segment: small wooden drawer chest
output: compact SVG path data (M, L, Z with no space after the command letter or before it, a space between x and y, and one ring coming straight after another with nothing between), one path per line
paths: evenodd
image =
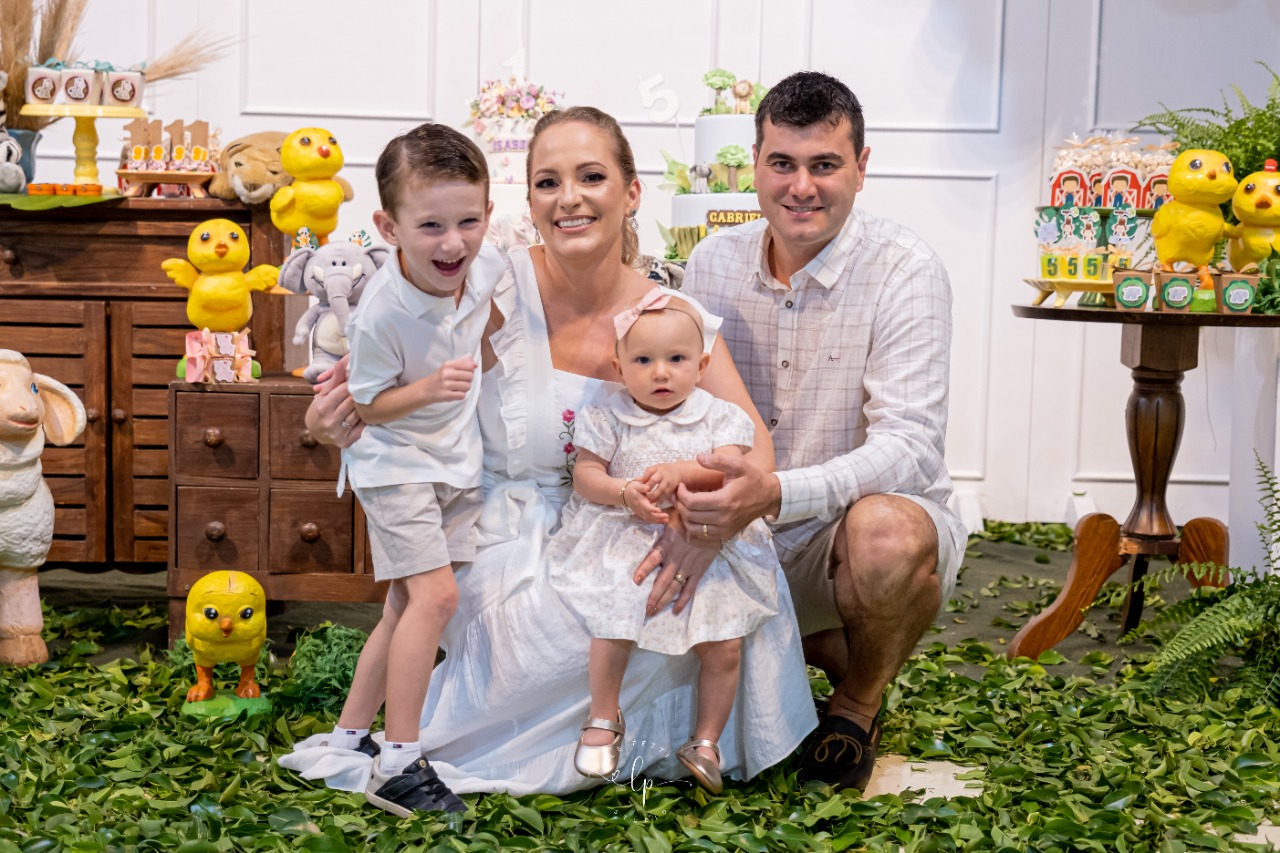
M223 217L241 225L249 241L252 264L281 264L290 243L272 224L266 204L253 208L214 199L132 199L30 212L0 204L0 347L22 351L36 370L68 385L83 401L88 421L83 435L67 447L46 446L41 462L55 501L55 531L47 566L85 570L161 571L165 569L169 513L167 388L191 327L185 313L186 292L169 280L160 266L166 258L186 257L189 234L204 220ZM285 297L255 292L251 329L257 360L268 370L284 370Z
M174 381L169 388L170 434L169 439L170 493L168 586L170 641L183 635L186 593L200 576L215 570L239 570L254 576L263 586L269 600L379 602L386 590L374 582L363 515L350 490L340 497L335 494L340 450L317 442L306 429L303 419L312 397L310 384L290 376L271 376L255 384L197 385Z

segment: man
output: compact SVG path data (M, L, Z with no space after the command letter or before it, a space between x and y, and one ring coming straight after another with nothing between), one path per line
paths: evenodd
M771 521L810 662L825 668L836 688L827 712L802 758L798 777L862 790L871 776L881 729L878 718L883 693L951 593L967 536L961 523L945 506L952 490L943 457L947 410L951 309L950 281L936 255L912 232L853 207L864 180L869 156L860 105L851 91L834 77L803 71L784 79L762 100L756 115L755 178L763 219L703 240L690 259L682 289L724 319L721 333L774 440L778 473L766 473L741 460L704 456L700 462L725 474L725 485L715 492L678 491L678 502L691 545L717 544L760 516ZM677 589L676 609L685 607L709 558L668 535L641 568L644 574L664 560L650 603L661 607Z

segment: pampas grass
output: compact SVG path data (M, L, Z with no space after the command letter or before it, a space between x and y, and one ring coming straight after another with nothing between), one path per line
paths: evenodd
M76 59L73 42L83 18L89 0L47 0L38 4L33 0L0 0L0 67L8 73L9 79L3 93L8 115L8 125L17 129L41 130L56 120L48 117L21 116L20 110L25 101L26 73L34 54L37 64L55 56L67 62Z
M164 80L180 77L194 72L203 66L226 56L238 40L232 37L210 41L198 31L193 31L167 52L156 58L147 62L145 70L145 78L148 85Z
M9 126L18 129L41 130L59 119L50 117L20 115L20 111L25 102L26 73L34 58L36 65L55 57L70 64L78 55L74 42L89 0L0 0L0 69L8 73L9 80L3 91ZM148 85L193 73L204 65L224 57L238 40L231 37L210 41L198 31L193 31L167 52L147 62L144 74Z

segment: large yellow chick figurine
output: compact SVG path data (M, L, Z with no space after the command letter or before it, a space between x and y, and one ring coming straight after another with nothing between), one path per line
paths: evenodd
M1237 227L1226 225L1219 205L1231 198L1237 186L1230 161L1219 151L1192 149L1181 153L1169 168L1168 188L1173 198L1156 212L1151 226L1158 260L1165 271L1172 271L1174 262L1185 262L1196 266L1202 288L1213 289L1212 276L1208 267L1217 244L1224 237L1236 236Z
M345 180L335 176L344 164L343 155L335 137L328 130L313 127L296 130L281 143L281 164L293 178L292 185L279 188L270 200L271 218L277 228L286 235L295 235L301 227L307 227L318 240L319 245L326 245L328 236L337 226L337 214L340 204L355 197L352 188Z
M1239 272L1252 265L1256 265L1270 256L1273 249L1280 250L1280 176L1277 172L1277 160L1267 159L1263 170L1249 175L1242 180L1232 199L1232 209L1241 224L1240 235L1229 241L1227 256L1233 270Z
M252 314L251 291L265 291L275 287L280 269L270 265L259 265L245 273L244 269L250 258L249 238L242 227L226 219L212 219L197 225L188 240L188 259L172 258L162 262L162 268L174 282L190 291L187 302L187 318L198 329L207 329L214 332L238 332L246 327Z
M247 574L235 571L216 571L202 577L191 586L186 605L186 640L192 650L197 671L197 684L188 691L187 702L208 701L215 693L212 682L213 668L217 663L234 662L242 668L235 694L242 699L260 697L260 689L254 678L255 669L266 634L266 603L264 590L256 580Z

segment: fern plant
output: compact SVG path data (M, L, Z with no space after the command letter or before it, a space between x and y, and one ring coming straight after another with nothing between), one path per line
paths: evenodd
M1272 556L1280 540L1280 483L1269 467L1257 458L1264 520L1257 525L1268 557L1267 573L1257 576L1235 572L1233 583L1224 587L1205 586L1194 589L1190 597L1161 611L1152 619L1141 623L1124 639L1151 638L1162 645L1145 668L1152 691L1185 694L1205 691L1217 684L1239 689L1242 700L1280 706L1280 578ZM1210 564L1173 565L1137 581L1146 588L1156 587L1185 572L1217 584L1226 579L1227 569Z
M1257 296L1253 308L1254 313L1273 315L1280 314L1280 254L1273 249L1270 257L1262 260L1259 264L1259 278Z
M1179 143L1181 149L1208 149L1223 152L1232 163L1238 177L1262 170L1267 159L1280 157L1280 76L1264 62L1258 61L1273 77L1268 86L1265 104L1258 106L1250 103L1238 86L1231 86L1239 101L1239 114L1224 94L1222 108L1203 107L1171 109L1161 102L1162 111L1142 118L1133 129L1154 131L1168 136ZM1228 202L1223 205L1224 213L1235 221Z

